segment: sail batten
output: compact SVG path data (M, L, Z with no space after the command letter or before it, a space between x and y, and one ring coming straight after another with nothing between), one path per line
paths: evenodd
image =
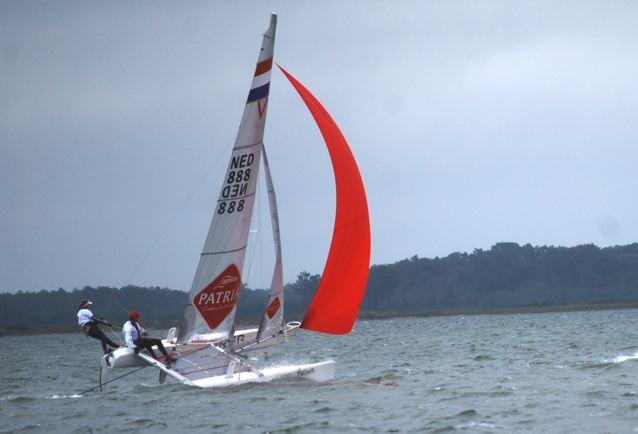
M321 132L329 152L334 172L337 199L333 235L328 256L319 286L301 325L304 329L333 334L348 334L354 325L365 292L370 260L370 228L367 201L363 182L353 155L343 135L330 115L312 93L282 67L277 65L299 94L309 110Z

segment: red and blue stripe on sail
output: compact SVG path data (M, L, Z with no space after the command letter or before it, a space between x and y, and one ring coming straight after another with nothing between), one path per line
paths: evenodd
M270 79L270 71L271 73L273 59L271 58L258 63L256 66L253 82L247 99L247 103L254 102L267 97L269 93Z

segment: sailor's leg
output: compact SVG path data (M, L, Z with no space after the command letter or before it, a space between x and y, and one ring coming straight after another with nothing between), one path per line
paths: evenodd
M151 338L147 338L147 339L151 344L152 345L157 345L157 346L161 353L165 356L165 360L169 365L172 363L176 362L176 358L170 355L169 355L161 340L162 339Z
M93 325L89 327L87 334L92 337L101 341L105 353L109 349L105 346L108 345L113 348L118 348L119 346L110 339L101 331L97 325Z
M149 345L145 347L148 353L155 359L157 359L157 357L152 348L152 345Z
M147 340L151 341L152 345L157 345L158 348L162 354L168 358L169 356L161 340L162 339L150 338Z
M146 338L139 338L134 341L134 342L137 347L141 349L146 349L146 350L152 357L156 359L157 358L153 350L152 349L153 344L150 339Z
M119 348L119 346L118 344L114 342L105 335L104 336L104 341L110 346L115 349Z
M87 333L87 335L95 339L100 340L101 345L104 353L108 353L108 349L104 339L106 337L96 325L92 325L88 328Z

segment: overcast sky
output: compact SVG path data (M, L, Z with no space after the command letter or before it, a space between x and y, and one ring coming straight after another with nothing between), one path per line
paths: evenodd
M275 59L311 89L337 120L359 163L368 194L372 228L372 264L393 262L414 255L430 257L488 247L499 241L571 246L590 242L602 246L638 242L638 4L634 2L478 1L351 2L75 1L14 1L0 1L0 292L134 283L189 290L235 136L270 10L279 13ZM266 141L278 195L286 282L303 270L321 273L329 245L334 214L334 186L328 155L314 122L290 86L277 71L272 78ZM272 244L264 194L253 223L248 280L251 286L266 286L271 278Z

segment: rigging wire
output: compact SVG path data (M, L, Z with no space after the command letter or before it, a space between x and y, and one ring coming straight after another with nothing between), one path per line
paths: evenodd
M115 291L112 296L111 302L102 311L102 316L98 317L98 319L102 319L104 322L104 316L106 316L106 312L109 311L110 307L115 304L119 304L123 308L124 308L117 300ZM121 331L121 327L116 326L111 324L102 324L107 327L110 332L115 338L115 339L119 341L122 346L124 343L119 334L116 333L112 328L119 328Z
M130 310L121 303L119 301L115 295L114 294L111 305L112 304L116 304L122 308L127 315L130 313ZM143 328L147 331L151 331L153 329L142 323ZM114 326L113 325L110 327L118 328L116 329L123 330L123 328L122 327ZM122 342L121 337L120 339L118 335L118 339ZM138 322L140 322L141 323L142 322L138 320Z
M255 237L251 237L252 245L252 250L248 256L248 264L247 271L245 274L246 278L244 283L247 285L250 280L251 273L254 260L254 256L257 249L257 243L261 236L260 226L258 225L257 229L249 229L249 233L256 233ZM255 197L255 201L257 208L257 221L259 221L260 207L261 190L260 185L260 177L257 178Z
M112 305L117 305L120 307L128 314L130 311L118 301L115 291L112 296L111 303L102 311L105 316L105 312L109 310ZM125 344L119 334L113 330L116 329L122 330L122 327L116 326L112 324L110 325L106 325L111 334L124 346Z
M156 238L137 265L126 280L126 284L122 288L132 285L132 280L151 254L154 251L170 229L198 191L205 181L210 175L226 153L233 144L233 142L229 142L219 153L213 162L191 192L186 198L181 205L175 212ZM117 299L116 295L114 293L111 304L116 304L119 306L128 314L130 310L120 303ZM120 341L122 342L120 337L111 330ZM110 305L105 309L106 311ZM147 326L146 328L150 330Z
M256 216L253 220L257 227L249 231L256 234L252 239L252 249L248 255L248 261L246 276L246 284L250 281L253 263L257 268L257 261L254 256L258 255L259 265L259 272L257 283L253 285L253 289L261 288L266 290L269 286L269 283L264 281L263 263L264 261L263 249L264 239L262 235L262 213L265 212L263 202L268 200L267 194L263 193L268 191L265 185L265 174L258 178L256 186L256 191L255 200L257 209Z
M227 146L222 149L213 163L206 172L194 189L188 196L177 210L169 221L162 230L151 246L144 255L141 260L128 277L126 286L130 285L133 278L148 258L152 252L157 246L175 222L181 213L186 207L204 182L226 153L233 143L231 141Z
M146 365L141 367L140 367L114 378L99 385L83 391L76 394L79 395L84 395L84 394L102 387L103 386L109 383L110 383L127 376L142 369L147 367Z
M262 229L261 220L262 220L261 215L261 205L260 203L259 208L260 211L258 217L258 228L260 236L259 237L259 250L260 272L260 285L265 287L263 277L263 239L261 236ZM266 192L266 200L268 197L267 188L265 188ZM265 189L262 185L262 191ZM262 201L264 195L262 193ZM265 179L265 174L264 177Z
M121 330L122 328L117 326L111 325L109 326L107 326L109 330L117 339L122 346L126 345L120 336L120 335L113 330L113 328L118 328Z
M258 235L256 242L257 242L256 248L260 249L258 255L259 259L259 283L255 285L255 289L263 285L263 251L262 246L263 242L261 221L262 219L262 203L264 199L264 191L266 191L265 197L267 198L267 188L265 189L263 184L265 181L265 171L262 176L258 180L258 186L260 190L261 194L257 205L258 207L257 221Z

